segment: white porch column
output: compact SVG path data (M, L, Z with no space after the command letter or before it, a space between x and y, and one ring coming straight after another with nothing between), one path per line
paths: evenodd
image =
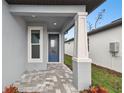
M73 82L75 86L78 90L82 90L88 88L91 84L91 59L89 59L88 52L87 37L87 32L86 19L87 13L85 12L81 13L77 13L77 15L75 17L75 31L74 44L74 48L73 63Z

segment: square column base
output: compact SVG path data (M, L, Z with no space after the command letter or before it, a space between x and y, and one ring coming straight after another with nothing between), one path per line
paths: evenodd
M73 83L74 85L78 90L79 91L89 88L89 87L91 84L91 62L78 62L73 60ZM91 60L90 58L89 60Z

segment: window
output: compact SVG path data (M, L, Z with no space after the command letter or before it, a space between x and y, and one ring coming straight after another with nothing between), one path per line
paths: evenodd
M32 47L31 45L32 49L32 58L40 58L40 30L31 30L31 41Z
M42 62L42 58L43 48L43 28L41 27L29 27L28 30L28 62Z
M51 40L51 47L55 47L55 40Z

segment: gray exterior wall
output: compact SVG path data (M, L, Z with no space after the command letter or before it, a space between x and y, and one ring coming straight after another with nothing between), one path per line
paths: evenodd
M48 56L48 47L47 49L48 43L48 39L47 26L45 24L39 23L27 23L27 27L30 26L43 26L43 62L41 63L28 63L28 61L26 63L26 70L30 70L28 71L35 70L46 70L47 68L47 64L48 60L47 56L48 58L47 54ZM26 58L28 59L28 57ZM27 29L27 31L28 31L28 30ZM27 38L28 38L28 37L27 36Z
M25 70L25 64L27 61L27 38L26 25L22 18L16 17L11 15L9 11L9 7L7 3L3 1L3 7L2 20L3 24L2 39L2 68L3 66L2 71L2 76L3 80L2 84L3 88L8 84L12 83L16 80L18 80L20 76Z

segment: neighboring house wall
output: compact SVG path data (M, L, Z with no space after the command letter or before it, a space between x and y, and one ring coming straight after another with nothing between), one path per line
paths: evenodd
M20 75L25 71L25 64L27 61L27 36L26 25L24 21L19 17L12 16L9 11L9 7L7 3L3 0L3 4L2 21L3 19L2 23L3 25L2 29L3 27L2 36L2 74L3 72L2 76L3 80L2 85L3 89L7 84L10 84L14 82L14 81L19 79Z
M120 26L113 28L109 29L106 31L100 32L89 36L89 53L91 59L92 57L93 63L94 63L101 66L106 67L119 72L122 72L122 26ZM117 57L113 57L111 53L109 51L109 44L110 42L114 42L115 41L119 42L120 46L119 44L119 54L118 52Z
M122 33L122 27L121 25L116 27L106 30L108 31L104 31L91 35L88 36L89 40L89 55L90 57L93 61L93 63L107 68L120 72L122 72L122 38L121 40L122 36L121 37ZM118 55L117 53L117 57L112 57L112 55L109 51L109 44L110 42L114 42L115 41L119 42L120 46L119 44L119 50L120 48ZM69 42L65 42L65 54L71 55L72 57L73 53L73 48L74 42L73 40Z
M72 39L72 41L66 42L65 45L65 54L72 56L73 56L73 52L74 42Z

